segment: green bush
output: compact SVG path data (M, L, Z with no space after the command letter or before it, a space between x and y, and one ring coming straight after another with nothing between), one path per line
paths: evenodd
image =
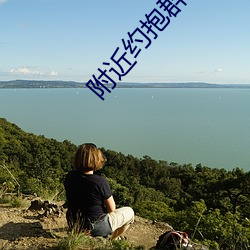
M2 196L4 197L0 197L0 204L7 204L11 202L11 197Z
M162 202L144 201L140 202L137 202L133 207L136 214L142 217L147 218L152 220L161 221L166 221L167 216L173 212L172 210L166 203Z
M10 202L11 206L17 208L27 208L29 204L29 203L28 201L21 198L22 197L17 197L16 196L12 197L12 198Z
M89 249L93 249L93 245L94 243L86 234L82 233L76 233L73 231L71 231L67 237L59 241L57 249L60 250L80 250Z

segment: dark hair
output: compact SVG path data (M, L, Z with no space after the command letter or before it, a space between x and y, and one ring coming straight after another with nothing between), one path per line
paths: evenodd
M91 143L86 143L79 146L77 151L76 152L74 160L74 167L76 170L83 171L95 171L101 169L104 165L106 161L106 159L102 152L97 148L95 144Z

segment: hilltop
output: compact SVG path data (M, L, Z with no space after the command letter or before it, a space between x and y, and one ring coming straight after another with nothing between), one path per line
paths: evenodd
M60 216L52 215L47 217L41 215L44 211L33 211L26 209L22 209L0 206L0 249L6 249L4 250L15 249L55 249L60 239L67 236L67 223L65 217L65 211ZM159 236L171 228L166 224L157 223L153 224L152 221L136 216L134 224L130 228L125 235L128 241L134 246L143 246L147 249L154 247Z
M107 159L105 167L96 173L107 178L110 184L117 206L131 206L134 210L136 215L151 221L157 221L167 223L177 230L184 231L190 235L194 235L194 241L208 245L211 249L238 250L248 249L250 240L250 173L238 168L228 171L224 169L210 168L199 164L194 167L190 164L181 165L177 163L164 161L157 161L147 156L139 159L131 155L125 155L120 152L101 148ZM22 129L0 117L0 197L9 192L22 193L26 195L36 195L40 197L53 197L57 200L65 200L63 185L64 177L71 168L71 163L77 146L66 140L61 142L23 131ZM0 239L4 240L5 230L11 226L12 215L10 213L5 224L1 224ZM28 215L23 219L33 219L32 215ZM8 214L8 210L4 210L1 216ZM149 241L145 240L145 244Z
M26 209L11 208L11 207L0 205L0 249L10 250L11 249L51 249L55 249L59 242L63 237L67 237L67 223L65 217L65 211L59 215L42 216L44 211L33 211ZM134 224L130 228L125 235L129 243L130 243L134 246L144 246L146 250L154 246L155 246L157 240L160 235L171 228L171 227L163 223L152 223L152 221L136 216Z
M62 202L57 203L53 203L49 201L43 201L39 198L30 196L22 199L26 202L26 208L14 208L9 205L0 204L0 249L9 250L21 249L48 250L60 250L65 249L59 247L61 241L68 237L68 228L66 218L66 209L63 207ZM166 223L158 222L135 216L134 222L126 232L124 235L126 241L130 247L129 249L146 250L154 248L160 235L161 235L167 231L174 229ZM208 250L207 247L195 243L190 240L190 250ZM93 238L89 237L89 239L94 241L99 242L103 245L109 241L101 237ZM40 203L41 204L53 205L54 210L45 207L41 208L32 205ZM82 245L81 249L97 249L94 247L92 248ZM128 249L129 248L115 247L116 250ZM102 249L106 249L102 245Z

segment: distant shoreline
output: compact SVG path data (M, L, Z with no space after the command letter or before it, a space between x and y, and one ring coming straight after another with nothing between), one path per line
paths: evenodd
M141 82L117 82L116 88L219 88L250 89L250 84L216 84L201 82L197 82L175 83L159 83L149 82L145 83ZM64 81L53 81L31 80L13 80L11 81L0 81L0 89L13 89L36 88L42 88L40 89L47 88L86 88L86 82ZM112 87L111 85L107 84L106 87Z

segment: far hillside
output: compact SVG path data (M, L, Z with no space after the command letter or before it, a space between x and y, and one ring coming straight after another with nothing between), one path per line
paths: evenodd
M171 83L159 82L122 82L118 81L116 88L233 88L248 89L250 88L250 84L216 84L201 82L180 82L182 83L175 82ZM86 88L86 82L64 81L55 81L33 80L14 80L10 81L0 81L0 89L9 89L30 88ZM106 84L106 86L112 88L114 84Z

